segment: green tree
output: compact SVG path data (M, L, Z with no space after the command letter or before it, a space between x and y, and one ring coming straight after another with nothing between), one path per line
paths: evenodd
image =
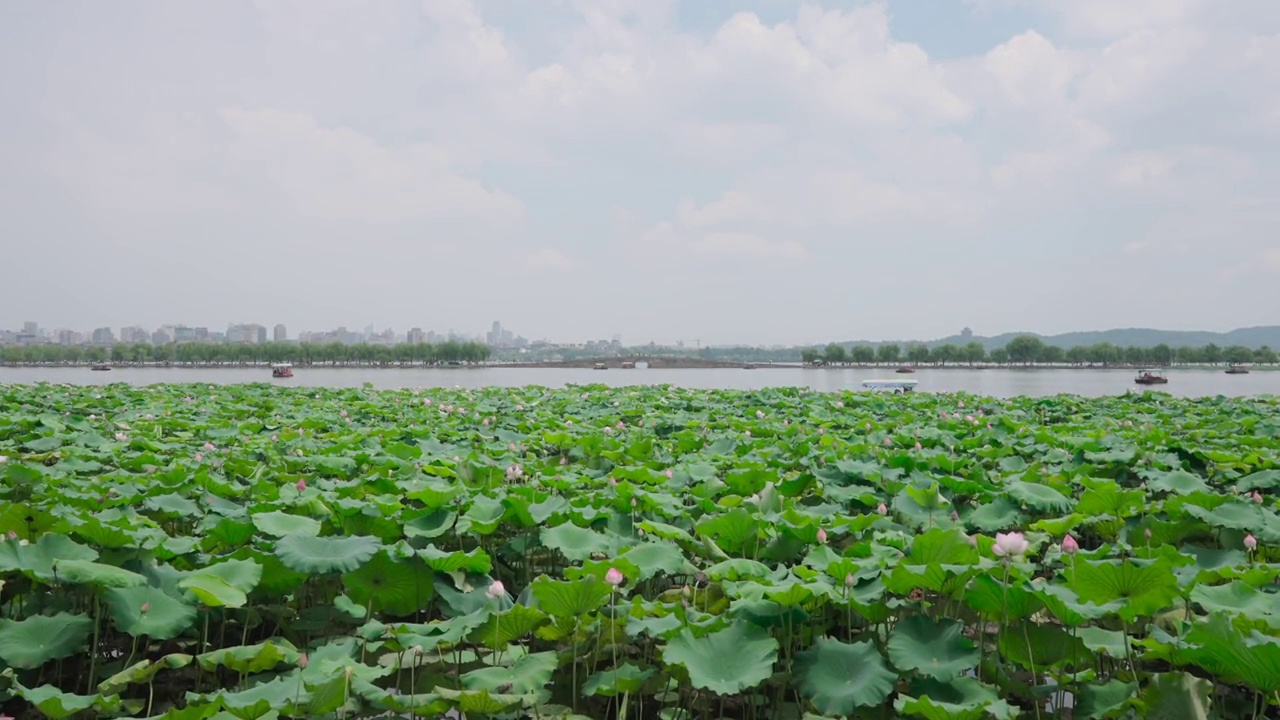
M901 349L899 345L895 343L886 343L879 346L877 350L877 360L880 362L890 364L898 362L901 356Z
M834 343L830 343L826 348L824 352L824 359L831 364L843 364L846 360L846 354L844 346Z
M932 349L930 355L933 361L944 366L949 362L957 361L961 356L961 352L956 346L949 344L942 344Z
M875 362L876 354L875 348L869 345L856 345L851 350L851 357L852 361L858 364L867 365Z
M1043 351L1044 343L1039 337L1032 335L1020 335L1009 341L1005 348L1008 354L1010 361L1026 365L1038 360Z
M801 354L802 362L807 365L812 364L821 359L822 355L816 348L804 348Z
M971 365L982 362L987 359L987 352L984 346L978 341L971 341L962 348L963 360Z
M907 348L907 356L910 361L915 364L923 364L929 362L931 357L931 353L929 347L922 343L914 343Z

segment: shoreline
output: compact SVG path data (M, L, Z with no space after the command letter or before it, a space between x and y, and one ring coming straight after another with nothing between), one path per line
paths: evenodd
M848 370L877 371L889 375L913 375L939 371L1002 371L1029 372L1058 370L1133 372L1144 369L1157 369L1168 372L1187 370L1225 372L1227 365L1188 364L1158 367L1139 365L1085 365L1063 364L1001 365L988 364L976 365L959 364L914 366L913 373L896 373L902 365L864 364L821 365L817 366L798 363L755 363L747 361L702 361L698 359L673 358L659 367L624 368L612 366L603 369L625 372L643 372L649 369L720 370L744 369L749 370L781 369L819 371L844 371ZM531 362L503 362L451 364L293 364L294 370L440 370L457 371L499 369L533 369L598 370L591 361L535 361ZM265 371L270 369L272 363L104 363L114 370L228 370ZM102 363L79 362L59 363L0 363L0 369L80 369L92 371L93 367ZM1249 372L1269 372L1280 370L1279 365L1248 365Z

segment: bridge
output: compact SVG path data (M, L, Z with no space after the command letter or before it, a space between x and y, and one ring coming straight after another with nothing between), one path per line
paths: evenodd
M493 363L494 367L553 368L597 368L602 366L606 369L685 368L753 368L764 365L741 361L717 360L686 356L642 355L628 355L567 360L502 363Z

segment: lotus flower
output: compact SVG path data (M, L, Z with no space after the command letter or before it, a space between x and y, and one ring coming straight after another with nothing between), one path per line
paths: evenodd
M119 442L127 442L128 438L126 434L122 432L116 432L115 435L115 439Z
M845 575L844 581L845 587L850 588L855 584L854 574L850 573Z
M432 400L429 398L424 398L422 402L423 406L428 406L432 405Z
M877 510L878 514L882 515L887 515L888 510L887 506L883 501L878 505Z
M612 435L614 431L614 429L610 426L605 426L603 429L604 433L608 435Z
M922 450L922 445L918 440L915 444L915 449L918 450Z
M845 406L844 405L843 401L837 401L835 404L837 408L842 408Z
M1261 504L1263 502L1263 498L1261 494L1256 490L1252 493L1251 498L1253 502Z
M140 613L148 613L151 607L149 602L145 602L140 608Z
M4 464L8 462L9 459L8 456L2 455L0 455L0 464Z
M1244 546L1247 550L1252 551L1256 549L1258 544L1256 538L1251 534L1247 534L1243 541Z
M485 417L482 421L482 425L487 426L489 425L489 419Z
M503 583L495 580L486 590L486 596L492 600L497 600L503 598L506 593Z
M616 486L617 484L617 479L611 476L608 479L608 481L610 486Z
M517 404L515 408L517 412L518 411L523 411L525 407L521 404Z
M758 410L757 409L756 414L757 419L762 419L766 416L762 410Z
M884 440L884 445L889 446L893 445L892 444L892 439L890 436L886 436Z
M752 436L751 435L751 431L746 429L745 434L748 437Z
M1079 545L1076 539L1072 535L1068 534L1063 538L1061 545L1062 552L1069 554L1075 554L1079 549Z
M513 464L506 469L506 477L507 481L512 482L519 480L522 475L522 468L517 464Z
M194 456L194 460L198 463L203 462L204 458L202 453L197 452Z
M561 456L559 463L562 467L568 464L567 456Z
M274 443L279 441L278 435L274 433L271 437L271 441Z
M296 484L296 489L300 492L304 491L307 487L307 484L304 478L300 478Z
M344 417L348 417L348 411L344 409L340 411L340 416L346 418Z
M618 421L616 425L617 429L621 430L626 428L625 427L625 423L622 421Z
M302 653L299 658L297 662L297 667L300 669L305 669L309 664L309 657L307 653Z
M1024 555L1029 548L1029 544L1026 540L1022 533L1016 532L1006 534L1002 533L997 533L992 551L996 556L1005 557L1015 557Z
M669 468L665 471L666 476L668 479L673 478L673 469Z
M13 530L9 530L6 536L10 539L17 539L18 537L17 533Z
M572 420L566 420L566 425L569 426L573 426L574 424Z
M215 451L216 447L210 442L206 442L203 447L203 450L210 452Z
M617 587L624 583L625 579L623 573L616 568L612 567L606 572L605 580L609 585Z

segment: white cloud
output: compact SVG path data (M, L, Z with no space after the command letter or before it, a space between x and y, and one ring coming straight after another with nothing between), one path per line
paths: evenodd
M801 261L808 259L809 255L804 246L795 241L784 241L772 242L753 234L733 232L714 232L703 235L693 243L694 250L700 254L712 256L745 256L755 258L766 258Z
M528 272L566 272L577 268L578 264L562 252L552 248L541 248L525 257L524 267Z

